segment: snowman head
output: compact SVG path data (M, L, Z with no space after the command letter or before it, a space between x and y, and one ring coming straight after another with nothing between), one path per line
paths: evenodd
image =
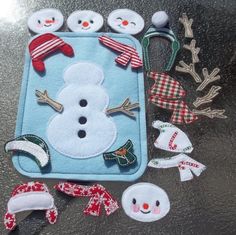
M28 26L30 30L36 33L41 33L52 32L56 31L62 27L64 20L64 18L62 14L59 10L55 9L47 8L49 9L43 9L36 12L32 14L28 20Z
M170 204L169 199L165 191L157 186L153 184L149 183L139 183L131 186L127 188L124 192L122 196L122 206L126 214L133 219L138 221L145 222L150 222L158 220L165 216L169 212L170 208Z
M139 33L140 32L141 32L144 27L144 21L142 17L137 13L136 12L129 9L118 9L111 12L108 17L108 25L114 30L118 32L123 33L134 35Z
M71 14L68 18L67 20L67 24L70 30L74 32L95 32L99 30L103 25L104 20L103 19L102 15L93 11L87 10L83 10L79 11L76 11Z

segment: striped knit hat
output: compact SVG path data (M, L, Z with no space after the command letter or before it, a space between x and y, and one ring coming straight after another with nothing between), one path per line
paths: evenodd
M16 186L12 193L9 202L8 200L7 211L4 218L4 222L6 229L10 230L14 230L16 226L16 220L15 213L30 210L46 210L46 217L51 225L56 222L58 213L56 208L54 204L54 200L52 196L49 192L47 187L44 183L36 182L29 182Z
M29 47L29 51L32 59L32 63L35 70L39 72L44 72L45 70L45 66L43 60L45 57L55 52L56 51L60 51L65 55L70 57L74 55L74 53L73 49L69 44L65 43L62 39L55 35L50 33L46 33L37 37L30 42Z

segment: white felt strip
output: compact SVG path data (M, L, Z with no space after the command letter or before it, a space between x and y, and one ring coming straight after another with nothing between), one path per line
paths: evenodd
M44 167L49 161L49 155L39 146L38 145L28 141L16 140L15 140L8 142L5 146L5 148L6 152L11 151L22 151L30 154L36 158L39 162L41 167Z
M13 214L24 211L33 210L45 210L53 208L54 204L54 200L52 196L48 193L44 192L27 192L29 193L25 193L19 194L11 198L10 199L8 203L8 212L12 214Z

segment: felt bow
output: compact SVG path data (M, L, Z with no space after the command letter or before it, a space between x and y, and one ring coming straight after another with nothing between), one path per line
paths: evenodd
M157 96L151 96L149 99L151 102L161 108L171 110L173 111L170 122L174 124L180 124L184 123L184 122L188 124L198 119L196 115L191 111L185 101L179 100L171 100L160 98Z
M128 140L124 145L116 150L111 152L103 153L104 160L116 160L119 165L122 166L127 166L132 164L136 162L137 161L137 157L133 154L133 145L131 141L132 140Z
M54 186L55 189L73 197L80 197L82 196L91 197L87 206L84 210L84 214L88 215L99 216L101 213L101 206L103 205L107 216L108 216L117 210L119 207L117 202L103 186L99 184L97 184L90 186L79 185L74 183L64 182L66 183L61 182Z
M118 56L115 60L117 63L122 65L126 67L130 60L131 62L131 67L135 69L136 68L142 67L143 65L142 61L138 54L138 53L135 48L122 43L118 42L114 40L109 37L105 36L100 36L99 39L100 42L104 45L114 50L122 53L122 54Z
M181 181L185 181L193 179L193 174L197 175L195 176L200 176L200 175L206 168L206 166L184 154L180 154L171 158L160 158L152 159L148 164L149 167L158 168L165 168L178 167L179 172Z

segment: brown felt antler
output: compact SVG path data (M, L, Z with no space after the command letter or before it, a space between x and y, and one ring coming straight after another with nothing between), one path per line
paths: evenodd
M196 45L196 40L194 39L192 39L189 45L186 44L182 47L184 48L190 51L191 51L192 57L192 63L194 64L200 62L198 55L199 51L200 53L200 49L199 47L195 47Z
M39 92L41 91L37 90L36 89L35 94L38 98L37 100L39 103L43 103L47 104L51 107L58 112L62 112L63 110L63 105L55 101L49 97L47 92L46 90L43 92Z
M195 107L199 107L200 105L212 102L213 98L217 96L219 93L218 91L222 88L219 86L212 86L208 93L205 96L201 97L197 97L197 98L193 103L193 104Z
M175 69L176 71L190 74L194 79L196 83L198 83L202 82L202 80L198 74L195 70L195 68L194 63L190 63L190 65L187 65L184 61L180 61L179 64L182 66L176 66Z
M222 118L224 119L228 117L225 115L224 114L225 110L223 109L217 109L211 110L211 109L209 106L208 108L201 110L192 110L195 115L203 115L208 117L212 119L215 118Z
M130 98L126 98L124 102L119 106L114 108L108 109L106 110L106 114L110 115L111 114L119 112L121 112L131 117L135 117L133 112L129 111L137 108L139 108L139 103L136 103L132 104L129 99Z
M202 71L204 77L204 81L201 83L197 89L197 91L201 91L210 83L220 79L220 75L216 75L220 72L220 69L218 68L214 68L214 69L211 73L210 75L207 68L203 68Z
M191 27L193 22L193 19L188 19L188 17L186 13L183 13L182 16L182 18L179 18L179 21L183 24L185 31L185 37L188 38L193 38L193 32Z

